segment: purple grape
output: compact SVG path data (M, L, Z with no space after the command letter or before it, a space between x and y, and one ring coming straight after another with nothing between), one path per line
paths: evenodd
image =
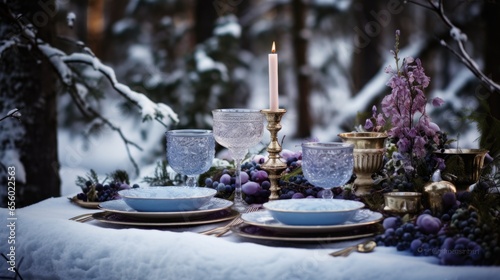
M294 195L293 193L292 199L300 199L304 198L304 195L301 193L295 193Z
M268 179L268 175L266 171L262 170L258 170L260 171L255 172L252 177L252 181L258 182L262 182Z
M400 219L396 217L388 217L384 219L383 224L384 229L392 228L393 229L397 228L401 223Z
M428 234L433 234L438 233L441 227L441 220L428 214L421 214L417 219L417 226L424 232Z
M264 189L269 190L271 185L272 184L268 181L264 181L261 183L261 187Z
M213 182L212 178L206 178L205 180L205 184L207 187L211 187L213 186Z
M268 198L270 196L271 192L269 190L261 189L255 194L255 195L259 197L266 198Z
M242 191L247 195L253 195L261 189L259 184L255 182L251 181L248 181L248 182L242 185Z
M414 253L420 253L419 250L420 252L419 248L421 247L422 243L423 242L419 239L415 239L411 242L410 247L411 251Z
M249 176L247 172L240 172L241 184L244 184L248 182L249 180Z
M288 159L293 158L295 157L296 159L300 157L301 152L294 152L290 150L286 149L283 149L280 154L281 157L288 161Z
M224 192L226 189L226 185L222 183L218 183L217 188L216 186L217 191L222 192Z
M263 164L265 161L265 157L261 155L255 155L252 160L254 163Z
M453 207L455 204L456 206L456 198L455 193L451 192L446 192L448 193L443 194L442 199L442 204L445 209L447 209Z
M224 174L220 177L219 181L225 185L227 185L231 183L231 176L228 174ZM241 172L241 174L243 173L245 172Z

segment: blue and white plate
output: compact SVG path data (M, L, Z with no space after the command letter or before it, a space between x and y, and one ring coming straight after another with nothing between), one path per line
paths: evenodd
M210 201L217 191L215 189L198 187L186 187L169 186L165 187L136 188L118 191L118 193L129 206L137 211L148 212L159 212L190 211L198 209Z
M275 200L263 204L264 208L269 211L274 218L284 224L291 225L334 225L341 224L350 219L360 209L364 207L364 203L358 201L338 199L290 199L286 200Z
M289 234L302 233L332 233L334 232L351 230L377 223L383 219L383 214L366 209L362 209L356 211L355 215L343 223L336 225L321 225L311 226L289 225L284 224L274 219L270 212L266 210L256 212L244 213L241 217L245 223L281 233Z
M230 208L233 204L233 202L228 200L217 198L212 198L209 202L198 209L191 211L162 212L141 212L136 210L132 208L128 205L122 199L116 200L107 201L99 204L99 208L105 211L122 214L122 215L139 219L167 219L186 218L193 219L191 218L201 217L212 213Z

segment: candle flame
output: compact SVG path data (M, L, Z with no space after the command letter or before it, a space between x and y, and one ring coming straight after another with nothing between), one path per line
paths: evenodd
M272 49L272 53L276 53L276 48L275 43L273 40Z

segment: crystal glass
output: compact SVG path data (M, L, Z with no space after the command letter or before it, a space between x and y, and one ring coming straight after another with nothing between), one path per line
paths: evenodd
M344 185L352 176L354 165L353 151L354 145L345 143L329 142L309 142L302 144L302 170L305 177L311 184L323 188L323 198L333 198L332 187Z
M171 130L166 132L167 160L172 169L176 172L187 176L186 186L195 187L196 185L196 177L201 174L209 170L212 165L215 154L215 142L212 130L190 129L182 129L178 130Z
M235 184L234 207L237 211L243 212L248 207L242 200L240 172L241 166L241 162L247 153L249 148L254 146L260 142L263 136L265 117L259 110L245 109L218 109L212 111L213 117L213 131L215 139L220 145L226 148L230 151L231 155L235 162Z

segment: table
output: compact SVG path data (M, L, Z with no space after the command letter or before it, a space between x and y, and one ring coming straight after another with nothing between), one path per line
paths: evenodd
M275 280L306 279L486 279L493 279L500 275L500 267L442 266L435 257L414 257L408 252L399 252L393 247L377 247L375 251L367 254L355 253L346 258L340 257L335 258L328 255L332 251L361 241L357 240L333 243L299 244L266 241L257 243L230 233L219 238L197 234L201 230L217 226L217 224L185 228L149 229L126 228L94 221L83 223L67 220L73 216L98 210L85 209L73 204L65 197L48 199L27 207L16 210L13 221L7 209L0 208L0 219L6 225L0 226L0 247L3 254L11 253L9 239L14 233L15 247L15 262L23 279L121 279L271 279ZM5 260L0 265L0 277L14 276ZM8 226L14 221L15 228Z

